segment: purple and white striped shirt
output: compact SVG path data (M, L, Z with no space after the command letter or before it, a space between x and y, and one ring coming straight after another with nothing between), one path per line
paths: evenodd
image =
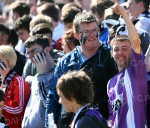
M125 69L121 71L117 74L111 79L109 81L107 87L107 93L109 98L108 102L109 106L109 118L112 122L112 128L145 128L147 124L146 121L146 114L147 94L147 75L146 68L144 62L144 58L143 56L132 51L132 55L130 64Z

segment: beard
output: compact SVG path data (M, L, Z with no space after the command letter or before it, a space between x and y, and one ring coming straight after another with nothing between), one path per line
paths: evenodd
M124 69L130 64L131 60L131 58L129 58L129 59L125 61L122 63L117 63L118 70L120 71Z

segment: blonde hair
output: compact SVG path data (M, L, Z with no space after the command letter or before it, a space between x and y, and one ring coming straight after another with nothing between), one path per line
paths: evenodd
M17 58L16 54L14 50L11 46L5 45L1 45L0 48L0 60L4 60L4 58L7 62L8 60L8 65L11 69L14 68L15 64L16 65Z

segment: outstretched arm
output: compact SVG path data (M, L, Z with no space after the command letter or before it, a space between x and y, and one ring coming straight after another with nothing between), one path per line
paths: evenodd
M112 6L112 10L116 13L121 15L124 19L127 27L128 33L129 38L131 42L131 45L134 51L135 52L139 54L141 53L140 41L137 31L129 17L125 9L118 4L116 4Z

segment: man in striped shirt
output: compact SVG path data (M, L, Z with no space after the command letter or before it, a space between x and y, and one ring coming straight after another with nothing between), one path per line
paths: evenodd
M128 31L128 37L124 35L119 35L114 38L111 42L112 51L112 55L117 65L119 71L120 72L113 77L113 78L109 80L107 87L107 92L109 99L108 101L109 105L109 122L111 127L114 128L145 128L147 124L146 119L146 107L147 97L146 99L147 93L147 77L146 68L144 62L144 58L142 54L141 55L140 40L138 34L128 15L124 9L116 3L112 8L114 12L115 12L121 15L124 19L125 20Z

